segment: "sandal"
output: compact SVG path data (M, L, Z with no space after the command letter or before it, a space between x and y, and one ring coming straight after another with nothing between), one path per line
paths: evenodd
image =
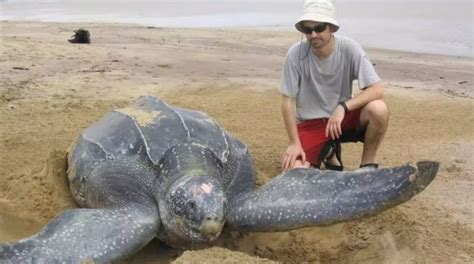
M360 168L370 168L377 169L379 168L379 164L375 163L369 163L361 165L360 164Z
M337 171L343 171L344 167L341 165L337 165L331 164L327 161L324 162L325 168L325 169Z
M379 166L377 163L369 163L365 164L361 164L359 168L360 169L355 170L355 172L368 172L377 170Z

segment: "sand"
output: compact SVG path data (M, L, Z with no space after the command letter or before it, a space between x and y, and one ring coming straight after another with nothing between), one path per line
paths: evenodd
M287 141L279 109L280 99L278 89L282 63L288 47L301 37L295 33L242 29L175 29L113 24L78 24L11 22L1 22L0 97L0 242L12 241L32 235L62 210L77 207L68 192L66 152L80 131L112 109L124 108L141 95L154 95L179 106L206 111L232 133L248 144L258 170L258 184L262 184L280 173L279 159ZM376 50L367 50L386 87L385 99L391 110L390 126L378 156L378 162L387 167L425 159L441 161L441 167L437 178L425 191L407 203L370 218L323 228L310 228L278 233L227 233L212 247L187 251L173 249L156 240L123 263L267 263L271 261L293 263L474 263L473 186L474 165L473 58L467 58ZM343 159L348 170L358 166L362 146L358 143L343 146ZM91 31L92 45L71 44L66 41L79 26Z

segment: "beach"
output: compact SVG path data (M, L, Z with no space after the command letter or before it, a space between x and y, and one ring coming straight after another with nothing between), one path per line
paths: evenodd
M163 27L210 28L261 27L267 30L294 31L294 23L301 14L304 0L185 0L176 1L164 0L136 0L132 1L82 0L0 0L0 20L17 21L68 22L132 23L146 26ZM366 47L415 52L474 57L473 38L473 2L469 0L377 0L333 0L340 28L338 32L353 39Z
M14 241L34 234L56 215L65 209L77 207L69 193L66 173L68 149L81 131L113 109L127 106L143 95L157 96L171 104L206 112L230 132L248 145L258 172L258 185L263 184L280 173L280 157L286 146L287 139L280 111L279 85L282 66L288 47L301 39L298 33L244 28L166 28L128 24L14 22L2 21L1 25L0 48L0 177L0 242ZM210 248L183 251L170 248L156 240L122 263L203 263L268 263L272 261L288 263L470 263L474 261L473 189L474 169L473 58L373 49L366 49L385 86L385 99L390 109L390 126L377 158L382 167L390 167L421 160L435 160L441 163L439 175L427 189L410 201L373 217L327 227L309 228L277 233L227 233ZM361 144L343 145L343 160L347 169L356 169L360 161ZM66 40L81 26L91 32L91 44L71 44Z

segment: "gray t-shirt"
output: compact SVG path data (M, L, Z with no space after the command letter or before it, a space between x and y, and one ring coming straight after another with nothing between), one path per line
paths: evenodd
M320 118L326 118L330 117L339 103L347 100L352 97L352 81L358 80L360 90L380 81L380 79L366 54L359 44L352 39L338 35L334 35L335 39L335 47L329 57L322 59L318 58L312 51L308 42L299 42L295 44L289 49L284 65L281 83L280 92L290 97L295 98L296 110L296 117L299 121Z

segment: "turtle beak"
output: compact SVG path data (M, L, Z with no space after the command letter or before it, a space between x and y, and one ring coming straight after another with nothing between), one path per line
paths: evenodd
M223 227L223 222L219 217L215 216L208 216L203 221L200 227L199 228L200 233L205 237L210 240L214 240L215 239L219 236L222 231Z

